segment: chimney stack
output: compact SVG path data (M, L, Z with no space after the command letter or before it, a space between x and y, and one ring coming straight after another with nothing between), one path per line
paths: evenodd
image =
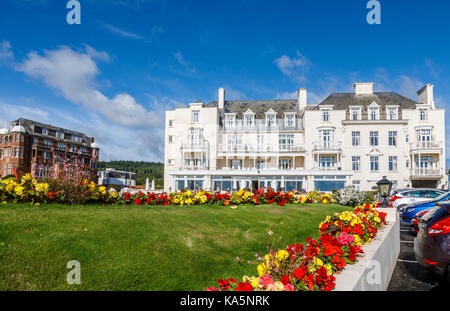
M367 83L355 83L354 86L354 91L355 95L372 95L373 93L373 83L371 82Z
M305 110L307 106L307 89L305 88L300 88L298 91L298 102L299 110L300 112Z
M219 88L218 91L218 107L219 109L223 109L224 108L225 100L225 89L223 88Z
M427 84L421 89L417 92L418 94L418 100L419 104L423 104L428 105L433 109L435 108L434 98L433 91L434 86L431 84Z

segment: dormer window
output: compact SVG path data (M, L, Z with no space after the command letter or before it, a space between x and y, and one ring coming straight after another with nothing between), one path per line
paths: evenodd
M368 116L369 120L379 120L379 108L377 107L369 107L368 110Z
M428 110L426 109L419 109L419 116L421 121L425 121L428 120Z
M272 109L271 109L267 112L266 113L266 126L269 127L274 127L276 124L276 112Z
M194 123L198 123L199 121L199 111L197 110L193 110L192 113L192 122Z
M398 107L387 107L386 110L386 119L389 120L398 120Z
M356 121L357 120L361 120L361 108L357 107L359 108L354 107L352 108L350 108L350 120Z
M327 110L323 110L322 113L322 121L325 122L329 122L330 118L330 110L326 109Z
M295 127L295 114L293 113L287 113L285 116L285 127L289 128L291 127Z
M235 114L229 114L231 115L226 115L226 120L225 124L226 122L226 127L234 127L235 125L235 121L236 117Z
M252 127L254 123L254 119L253 115L245 115L244 118L245 122L245 126L248 127Z
M254 121L254 114L249 108L244 114L244 123L245 127L253 127L255 122Z

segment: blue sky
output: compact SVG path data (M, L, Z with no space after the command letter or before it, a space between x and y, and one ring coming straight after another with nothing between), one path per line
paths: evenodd
M95 137L100 146L103 160L121 159L159 161L163 160L164 111L201 99L206 102L216 99L218 87L226 87L228 99L253 99L294 98L299 87L308 87L310 103L318 103L332 92L350 92L354 82L374 82L375 91L394 91L416 100L416 91L427 83L435 84L435 100L438 107L448 108L450 95L450 24L447 20L450 9L449 1L381 0L381 25L370 25L366 23L367 0L323 1L276 1L254 0L211 1L115 0L81 0L81 25L68 25L66 21L66 0L3 0L0 5L0 125L20 116L81 131Z

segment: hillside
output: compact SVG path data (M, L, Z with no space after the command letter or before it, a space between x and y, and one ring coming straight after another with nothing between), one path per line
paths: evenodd
M136 181L137 185L145 185L146 178L149 178L149 180L155 179L155 187L158 189L163 187L164 167L163 163L154 162L134 161L98 161L98 170L104 170L107 168L112 168L123 171L128 171L136 173Z

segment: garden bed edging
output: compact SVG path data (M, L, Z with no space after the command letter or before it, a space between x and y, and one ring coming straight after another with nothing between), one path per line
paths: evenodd
M368 244L363 246L364 256L359 258L358 262L352 265L347 265L341 273L335 274L336 282L335 291L385 291L389 285L400 251L400 222L397 210L393 208L375 208L378 210L387 213L386 217L387 225L380 228L375 238Z

